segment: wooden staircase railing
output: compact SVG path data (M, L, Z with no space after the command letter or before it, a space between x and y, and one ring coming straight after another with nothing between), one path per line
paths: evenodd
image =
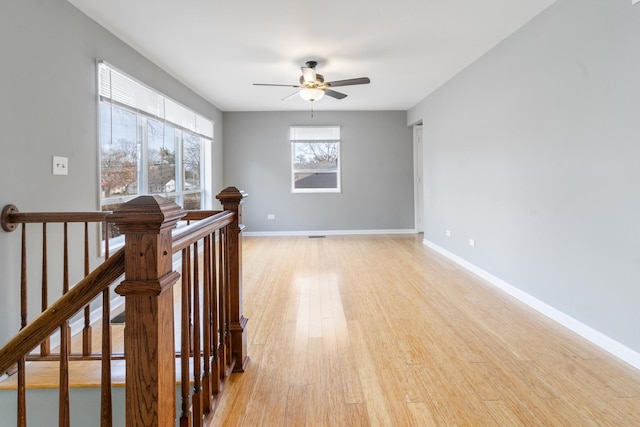
M90 256L89 241L89 223L102 223L106 229L107 219L111 212L62 213L58 212L20 213L14 205L7 205L2 212L2 227L6 232L14 231L21 223L21 267L20 290L21 298L20 305L21 327L25 327L27 320L28 302L27 293L27 224L34 224L38 223L42 224L41 281L41 311L47 310L50 290L49 283L49 258L48 254L51 248L48 244L48 224L63 223L62 250L63 255L62 266L62 294L69 291L69 243L70 225L76 224L83 225L83 273L85 278L89 273ZM88 357L91 353L90 305L88 303L84 310L84 320L82 352L82 357ZM50 341L48 337L41 343L38 358L42 358L50 355ZM109 255L109 239L108 234L105 239L105 260Z
M111 352L110 287L125 298L124 356L126 365L126 426L173 426L176 418L176 365L179 369L180 409L178 415L180 426L201 426L206 416L213 411L226 378L233 372L242 372L248 361L246 350L246 319L242 314L241 205L246 195L231 186L217 196L225 211L183 211L171 201L155 196L142 196L127 203L112 213L19 213L13 205L6 207L2 215L2 227L9 232L22 223L21 331L0 349L0 373L17 368L17 426L26 426L26 360L60 360L59 426L69 426L73 415L69 413L69 363L77 359L101 359L101 426L112 426L111 387L111 360L122 356ZM27 319L27 274L26 223L43 223L43 289L47 289L47 222L64 222L63 296L48 307L42 290L42 313L31 321ZM88 272L88 224L93 221L114 223L125 237L124 247L108 259L92 272ZM68 286L68 244L67 231L69 222L84 222L85 277L72 287ZM102 339L101 352L92 351L89 303L102 294ZM73 355L70 350L69 320L80 311L85 317L82 338L82 353ZM174 345L174 285L180 279L179 289L179 346ZM49 347L49 337L60 328L60 351L54 355ZM172 270L175 260L181 263L181 274ZM190 224L175 230L177 222L185 219ZM32 352L39 344L41 348L36 357ZM124 280L118 281L124 272Z

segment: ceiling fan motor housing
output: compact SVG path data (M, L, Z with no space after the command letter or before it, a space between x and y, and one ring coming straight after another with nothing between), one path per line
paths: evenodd
M307 87L312 86L317 86L323 83L324 83L324 79L323 75L319 74L316 74L316 77L315 82L306 82L304 76L300 76L300 84Z

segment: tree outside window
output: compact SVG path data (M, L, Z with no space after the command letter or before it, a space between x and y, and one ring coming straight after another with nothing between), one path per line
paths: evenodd
M292 141L292 192L296 193L303 192L340 192L340 173L339 160L340 152L339 127L321 127L317 128L305 127L291 127Z

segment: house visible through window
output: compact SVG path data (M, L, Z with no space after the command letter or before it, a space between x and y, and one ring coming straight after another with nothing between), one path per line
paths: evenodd
M297 193L322 192L340 192L341 185L340 178L340 127L335 126L311 127L295 126L290 128L290 133L292 157L292 192Z
M205 175L207 168L206 161L210 158L204 152L209 152L213 137L214 124L209 120L167 98L161 94L145 86L105 63L100 62L98 68L99 74L100 158L100 177L101 189L100 204L102 210L114 210L122 203L143 194L159 194L174 201L185 209L200 209L204 207L204 194L207 189Z

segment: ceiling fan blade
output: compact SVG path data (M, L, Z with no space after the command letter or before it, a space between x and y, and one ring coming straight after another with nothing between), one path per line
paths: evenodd
M308 67L301 67L302 74L304 82L305 83L312 83L316 82L316 71L314 68Z
M287 97L285 97L280 100L284 101L293 97L294 97L294 96L299 94L299 91L296 91L291 94L286 96Z
M291 87L298 88L301 86L297 85L293 85L277 84L267 84L255 83L252 85L261 86L270 86L287 87Z
M325 83L325 86L332 87L343 86L354 85L365 84L369 84L371 80L367 77L360 77L362 78L357 78L351 79L341 80L330 82Z
M347 97L347 95L343 93L339 92L329 89L325 89L325 95L332 97L336 99L343 99Z

